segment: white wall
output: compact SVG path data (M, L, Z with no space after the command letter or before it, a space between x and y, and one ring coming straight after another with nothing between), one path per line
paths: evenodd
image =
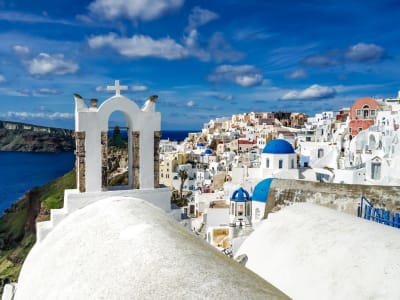
M101 191L101 145L100 140L102 131L108 131L108 123L110 115L116 111L122 111L126 118L130 130L140 132L140 172L139 179L141 188L154 188L154 151L154 131L159 131L161 128L161 116L159 112L142 112L136 104L120 94L107 99L99 108L89 108L84 104L82 100L76 99L75 118L75 131L86 131L86 140L85 144L86 150L86 172L85 176L86 182L86 192L93 192ZM132 170L132 161L130 160L128 170Z

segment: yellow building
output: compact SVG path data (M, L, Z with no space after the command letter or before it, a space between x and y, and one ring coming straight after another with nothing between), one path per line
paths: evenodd
M187 159L187 155L183 153L173 152L175 153L168 153L160 163L159 174L159 180L160 184L164 184L166 186L172 187L173 173L175 170L176 166L182 164L186 163Z

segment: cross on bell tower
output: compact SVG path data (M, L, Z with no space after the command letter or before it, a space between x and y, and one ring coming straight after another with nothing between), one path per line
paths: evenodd
M116 92L116 96L120 96L121 95L120 92L122 90L128 90L128 86L122 86L121 87L120 82L119 80L115 80L115 85L113 86L107 86L107 90L115 90Z

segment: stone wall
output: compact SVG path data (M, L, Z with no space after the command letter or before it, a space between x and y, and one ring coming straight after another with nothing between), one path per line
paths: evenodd
M85 132L75 132L76 148L76 159L77 185L80 192L85 192L86 190L86 179L85 181L86 175L86 156L85 139L86 135Z
M140 187L139 177L140 171L140 133L137 131L132 131L132 154L133 158L132 171L133 183L132 188L135 189L139 189Z
M160 163L159 156L160 158L159 152L159 148L161 135L161 131L155 131L154 134L154 178L154 188L158 188L160 187L159 182L159 168Z
M282 204L286 202L309 202L314 203L348 213L353 215L357 215L357 209L360 202L361 196L365 196L375 206L385 208L394 212L400 212L400 186L384 186L362 185L335 184L331 183L323 183L297 180L281 179L274 179L271 184L265 214L269 212L278 204Z

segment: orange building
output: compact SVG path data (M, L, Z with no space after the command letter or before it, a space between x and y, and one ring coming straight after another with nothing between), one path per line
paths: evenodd
M368 128L373 125L379 108L378 102L371 98L366 97L356 100L350 109L350 121L349 126L351 135L354 136L358 134L359 132Z

